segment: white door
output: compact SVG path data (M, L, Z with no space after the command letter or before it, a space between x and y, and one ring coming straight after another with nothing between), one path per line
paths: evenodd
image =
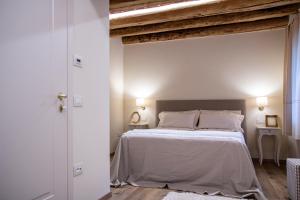
M67 200L67 110L59 111L60 102L57 97L59 92L67 93L67 0L0 0L0 7L0 200L37 200L44 199Z

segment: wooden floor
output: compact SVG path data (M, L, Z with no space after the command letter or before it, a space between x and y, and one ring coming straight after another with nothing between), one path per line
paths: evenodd
M268 161L261 166L256 162L254 162L255 167L258 178L262 186L264 193L269 200L284 200L288 199L286 183L286 174L285 165L278 167L272 162ZM167 193L171 191L166 189L148 188L137 187L129 186L125 186L120 188L112 188L112 197L108 200L161 200Z

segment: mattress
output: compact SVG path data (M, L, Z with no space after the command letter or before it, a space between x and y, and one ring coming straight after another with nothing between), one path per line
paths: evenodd
M260 185L256 176L254 167L246 144L242 133L238 132L210 130L187 131L183 130L153 129L136 129L123 134L118 144L114 158L111 165L111 185L118 186L125 184L130 184L135 186L152 187L167 187L171 189L200 193L219 194L231 197L247 197L252 196L258 199L265 199Z

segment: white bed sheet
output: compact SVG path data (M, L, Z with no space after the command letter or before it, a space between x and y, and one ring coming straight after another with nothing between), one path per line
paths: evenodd
M165 187L166 185L171 189L201 193L207 192L211 194L219 193L226 196L237 197L245 197L253 195L258 199L265 199L260 185L256 176L254 166L242 133L229 131L207 130L198 130L194 131L163 129L136 129L123 134L118 145L111 167L111 185L118 186L128 183L136 186L151 187Z
M129 137L135 137L135 136L139 137L143 136L144 137L152 137L173 138L183 138L181 139L187 138L211 140L232 140L237 141L246 145L243 133L223 130L216 130L206 129L192 130L194 131L189 130L165 129L156 128L154 129L135 129L127 132L122 136Z

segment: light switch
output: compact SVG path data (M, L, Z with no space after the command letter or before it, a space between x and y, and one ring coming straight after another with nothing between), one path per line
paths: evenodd
M83 100L82 96L78 95L74 95L73 98L73 106L76 107L82 107L83 105Z
M76 163L73 168L73 175L74 177L77 176L81 175L83 172L83 165L81 161L80 163Z
M81 56L75 54L73 57L73 64L74 66L82 68L83 66L83 60Z

